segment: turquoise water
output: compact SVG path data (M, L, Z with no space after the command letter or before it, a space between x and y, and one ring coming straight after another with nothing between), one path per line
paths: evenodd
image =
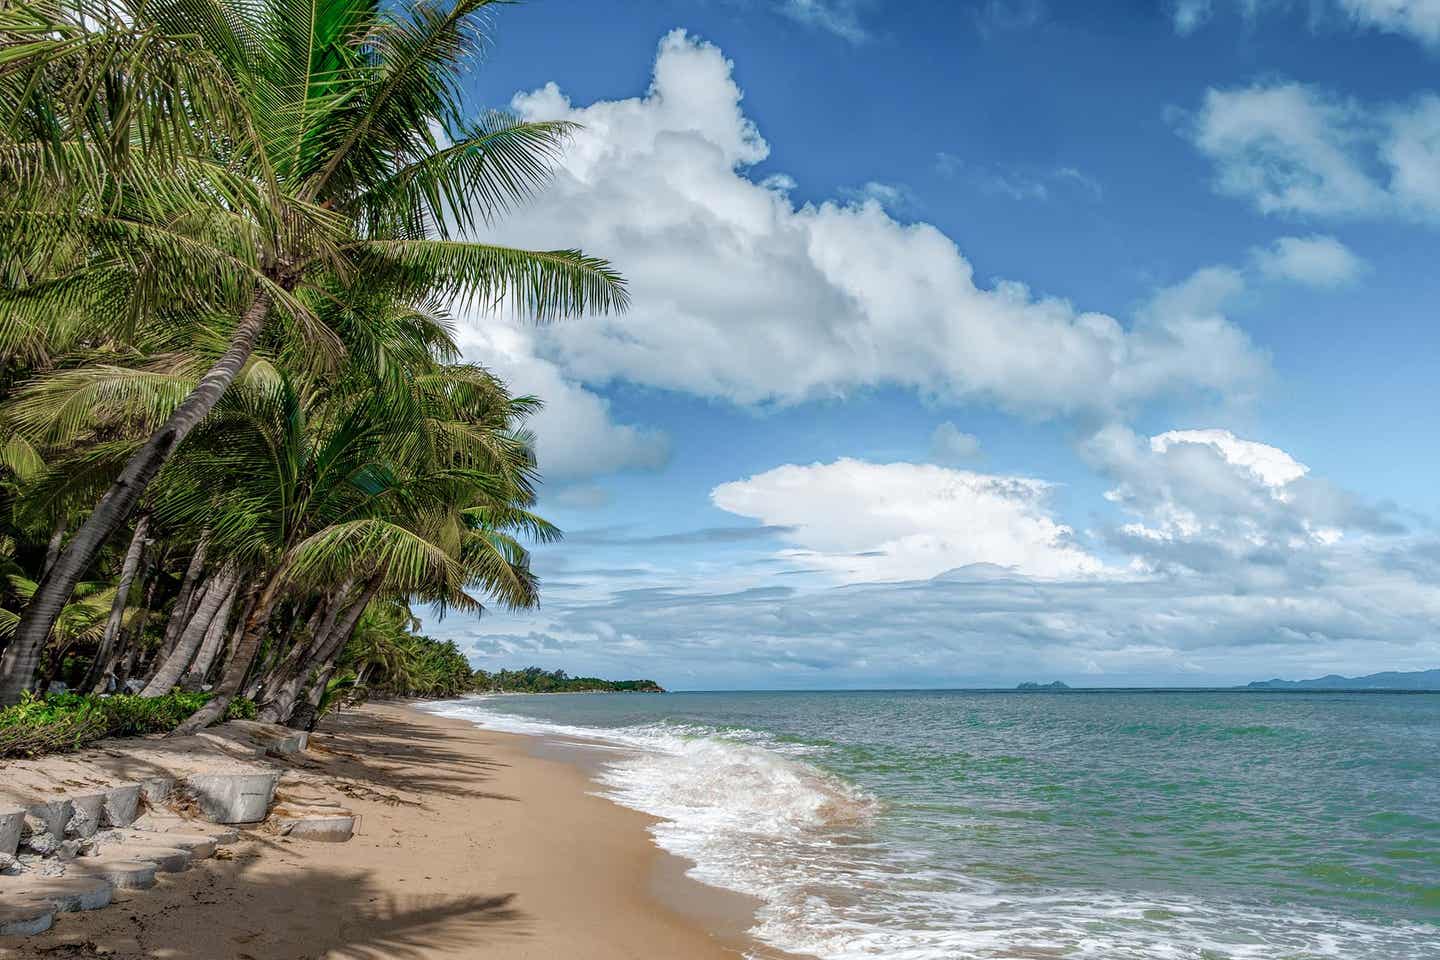
M656 842L695 861L699 879L763 898L757 935L775 945L831 958L1085 957L1112 960L1265 958L1269 960L1440 958L1440 695L1078 691L1069 693L951 692L737 693L499 697L442 708L493 727L592 739L606 747L603 787L612 798L661 817Z

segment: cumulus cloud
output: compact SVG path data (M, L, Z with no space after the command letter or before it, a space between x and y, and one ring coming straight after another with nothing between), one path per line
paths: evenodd
M1357 281L1367 268L1365 262L1340 241L1331 236L1314 235L1306 237L1281 237L1268 248L1257 248L1252 254L1257 266L1265 275L1318 288L1331 288L1349 285Z
M669 459L669 439L661 432L639 426L613 422L607 401L566 375L558 366L535 355L532 332L494 317L477 315L461 327L460 338L465 357L482 364L505 380L513 393L542 397L545 406L528 424L535 434L538 461L545 478L559 481L572 480L622 471L660 469Z
M973 435L962 431L952 422L946 421L937 426L932 433L930 443L930 459L940 464L954 464L974 459L979 455L981 447L979 439Z
M785 563L826 572L846 585L801 590L766 575L717 581L705 570L688 579L645 577L647 588L590 586L549 605L539 620L452 623L447 629L480 659L554 656L553 666L651 674L696 686L930 685L1017 682L1036 673L1104 683L1235 683L1263 676L1370 672L1378 663L1405 670L1433 666L1440 653L1432 625L1440 610L1440 543L1404 530L1388 514L1333 487L1285 450L1220 429L1174 430L1147 437L1113 426L1092 436L1083 453L1113 483L1107 496L1120 518L1091 535L1119 561L1101 567L1096 549L1051 516L1043 482L908 464L836 463L783 467L717 488L712 497L721 508L774 525L774 534L794 545L779 555Z
M982 283L954 243L930 223L901 224L873 199L795 205L788 180L751 181L745 171L768 155L769 146L744 113L731 64L716 47L675 30L660 42L651 88L643 97L576 106L554 84L515 97L514 108L526 117L583 122L554 185L504 227L506 240L542 247L577 244L611 258L630 280L635 304L627 314L558 325L536 335L539 354L582 383L602 384L619 379L747 405L795 403L884 384L950 400L975 400L1036 417L1126 410L1160 394L1245 392L1264 372L1264 361L1241 330L1215 309L1200 315L1150 310L1126 323L1009 281Z
M846 582L918 579L974 564L988 564L1043 578L1074 577L1099 571L1101 564L1072 542L1073 530L1052 518L1047 502L1050 486L1034 479L990 475L923 464L901 463L878 464L847 458L826 464L785 465L752 477L716 486L710 500L722 510L788 528L787 538L797 546L784 555L797 564L824 571Z
M1403 103L1367 104L1336 96L1316 87L1292 82L1267 82L1228 90L1210 89L1188 132L1196 146L1215 163L1217 191L1250 200L1261 212L1356 218L1392 217L1428 221L1440 219L1440 96L1428 93Z

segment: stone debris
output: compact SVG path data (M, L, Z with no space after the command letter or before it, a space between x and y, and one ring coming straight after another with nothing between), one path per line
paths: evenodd
M241 838L232 824L264 824L266 831L301 840L342 843L354 834L357 817L325 796L287 794L276 801L283 770L266 761L307 750L309 733L257 722L232 721L190 738L106 740L88 752L10 763L0 787L0 936L29 936L49 930L57 913L104 908L118 889L143 890L156 886L158 874L179 872Z

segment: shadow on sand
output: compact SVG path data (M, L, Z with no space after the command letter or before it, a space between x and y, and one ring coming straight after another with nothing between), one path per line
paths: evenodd
M239 860L176 876L178 889L158 896L143 891L121 896L105 910L60 916L51 932L24 940L0 939L0 957L31 958L151 957L172 960L308 960L321 957L350 960L403 960L450 948L479 949L502 940L527 936L531 927L528 915L512 906L513 894L457 897L431 896L398 897L381 891L370 874L331 870L318 864L281 880L247 875L247 864ZM166 914L184 909L186 925L195 935L176 939ZM170 936L150 931L152 925L171 928Z

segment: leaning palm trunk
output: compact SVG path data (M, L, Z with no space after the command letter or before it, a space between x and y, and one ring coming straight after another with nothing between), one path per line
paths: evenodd
M345 647L352 636L362 614L379 589L381 578L377 575L367 586L366 592L348 611L343 621L337 627L327 646L326 654L317 669L304 701L299 707L293 707L285 722L289 726L313 731L320 718L319 710Z
M162 662L174 649L191 617L200 598L195 591L203 570L208 547L208 532L203 530L187 566L180 589L177 594L161 645L159 656Z
M220 610L210 622L201 645L184 677L184 682L198 687L203 685L205 676L224 642L235 600L239 593L238 581L223 603ZM242 612L242 622L244 615L248 612L248 608Z
M103 692L107 677L110 672L123 617L128 601L129 593L143 556L149 525L149 514L142 514L137 522L128 548L123 560L115 596L99 647L81 687L92 687L95 693Z
M266 701L258 716L267 723L278 724L287 721L305 684L317 665L334 659L342 651L369 603L380 589L380 577L373 577L353 603L343 606L344 595L351 588L348 580L325 617L321 630L289 667L287 674L278 679L272 691L266 691Z
M216 632L214 636L207 635L206 641L197 655L189 673L196 677L199 685L203 685L212 672L221 649L226 647L225 631L221 629ZM259 595L261 585L259 581L254 581L244 592L244 599L229 638L228 649L233 650L239 642Z
M270 578L243 624L242 631L232 648L225 669L210 701L175 730L175 735L187 735L204 728L223 716L232 700L242 687L260 645L263 633L284 586L284 571L277 571Z
M344 598L349 593L353 580L347 579L334 593L325 597L322 603L322 614L311 630L307 643L297 643L265 682L265 700L257 715L261 721L276 723L286 720L306 678L306 670L325 655L328 648L328 641L335 629L336 621L344 607Z
M233 601L239 574L228 567L205 583L195 614L188 623L174 649L162 662L148 683L141 692L142 696L152 697L166 694L178 683L215 621L228 616L229 608Z
M49 571L42 577L22 615L0 665L0 705L14 704L31 685L41 654L56 621L74 589L105 543L130 515L144 491L177 446L209 412L231 384L252 353L269 309L271 297L261 290L238 322L225 352L163 424L132 457Z
M56 523L48 543L42 567L42 576L50 570L59 556L64 536L68 527L68 518L63 515Z

